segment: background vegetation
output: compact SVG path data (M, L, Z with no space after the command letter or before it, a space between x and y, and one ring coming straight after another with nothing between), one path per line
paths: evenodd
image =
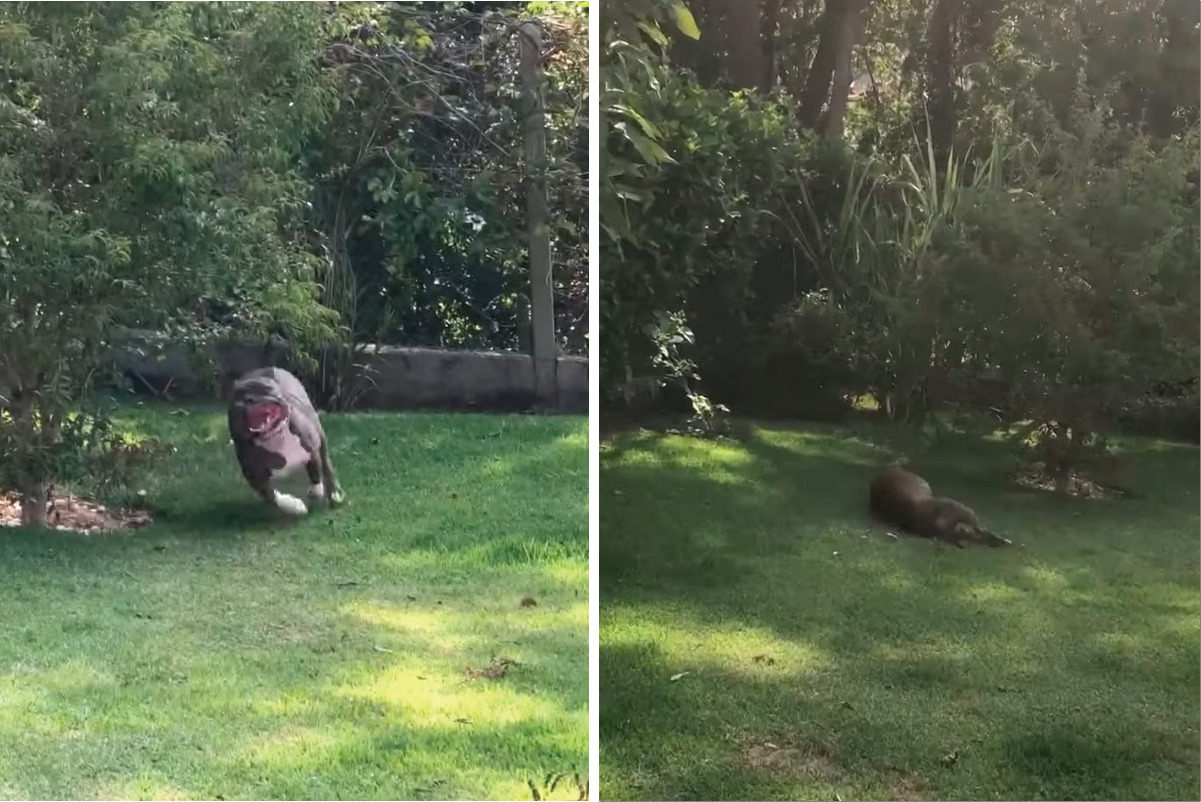
M501 349L522 348L528 286L517 23L534 17L542 26L551 226L556 258L557 339L563 352L580 353L586 341L587 10L582 3L355 3L285 5L245 3L7 4L0 8L0 363L0 484L44 501L51 479L67 481L95 470L95 461L115 447L109 412L89 402L91 388L106 377L112 347L121 330L141 329L173 343L199 344L230 336L284 338L304 372L315 376L320 404L342 404L339 388L354 349L365 342Z
M1073 466L1105 450L1105 436L1120 428L1197 438L1198 290L1198 5L1183 1L1072 0L1054 7L1019 0L896 2L885 0L766 0L747 11L724 1L628 2L607 3L604 16L604 151L601 327L603 395L611 406L679 404L686 394L699 418L713 420L717 401L745 414L832 417L864 402L898 420L921 422L958 405L1029 423L1015 438L1062 483Z
M800 799L1193 798L1198 784L1197 391L1201 240L1198 183L1199 4L1181 1L869 0L621 0L602 7L601 391L615 424L631 413L685 413L702 440L667 433L615 431L601 448L601 783L607 798ZM973 506L1014 548L964 551L871 528L865 502L872 472L903 456L936 490ZM1015 487L1019 476L1065 492L1091 488L1102 501ZM1183 444L1126 436L1132 432L1188 441Z

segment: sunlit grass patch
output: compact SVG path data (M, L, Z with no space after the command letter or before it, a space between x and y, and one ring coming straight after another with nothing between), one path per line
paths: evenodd
M318 507L302 520L284 520L262 505L242 480L230 448L222 410L152 406L122 413L141 431L170 441L180 449L142 484L157 523L130 536L90 538L16 531L0 533L0 560L9 568L0 603L10 613L0 620L0 796L16 798L530 798L529 784L552 772L587 771L587 422L575 417L364 413L326 416L333 458L349 504L331 512ZM466 669L489 665L495 656L515 661L503 676L469 680ZM554 796L575 798L565 785Z
M1007 453L996 439L958 433L922 447L907 430L863 422L851 430L833 426L747 427L739 442L716 443L647 433L617 436L601 454L601 780L605 799L1194 798L1198 784L1199 721L1198 464L1196 449L1126 442L1141 500L1091 502L1020 491L1006 484ZM942 492L969 500L991 526L1024 544L1023 548L958 550L911 537L888 539L866 516L866 488L874 466L905 452Z

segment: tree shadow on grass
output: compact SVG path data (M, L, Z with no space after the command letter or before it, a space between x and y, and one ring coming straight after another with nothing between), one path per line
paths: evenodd
M183 437L178 460L157 486L166 514L146 530L126 535L84 536L20 531L0 536L0 557L12 569L3 594L10 610L26 605L32 618L12 617L0 632L0 725L12 735L5 752L12 795L67 797L433 798L528 797L526 779L541 784L547 773L586 768L587 628L581 617L579 556L587 546L583 510L555 510L556 499L586 497L582 484L573 496L561 475L548 484L546 471L582 472L583 450L559 435L575 428L465 416L452 427L432 416L411 425L400 416L372 422L377 437L396 436L399 445L373 444L351 420L330 424L347 427L344 445L358 450L336 466L352 493L349 507L281 522L246 489L223 442ZM466 668L486 668L502 656L518 661L503 678L467 680ZM523 594L537 597L536 606L518 607Z
M153 573L125 585L119 612L98 609L94 601L78 609L68 599L54 620L61 634L39 627L20 661L0 674L0 689L19 676L18 695L0 694L0 725L6 732L7 787L25 798L150 797L255 798L525 798L525 780L541 783L547 773L578 770L586 777L587 635L568 608L581 604L559 578L544 571L540 607L520 611L512 600L487 596L496 579L477 589L413 590L414 597L370 584L340 590L322 582L303 589L269 565L243 567L264 577L258 587L185 578L168 590ZM517 661L503 677L471 680L465 669L485 666L501 654ZM76 646L49 647L60 637ZM63 567L46 570L63 581Z
M1103 723L1093 715L1017 699L1006 705L968 699L955 702L962 671L947 659L904 660L870 670L876 689L863 696L825 695L818 680L784 671L776 677L755 676L716 667L701 669L673 683L670 678L679 666L649 643L602 646L602 784L606 799L810 799L886 799L993 798L1060 799L1164 798L1187 789L1197 750L1196 734L1173 733L1151 719L1122 710ZM951 704L928 701L936 696L951 697Z
M865 491L877 455L870 441L815 432L771 430L725 446L653 435L619 437L605 450L601 485L602 693L603 787L608 798L831 798L834 789L857 798L1036 797L1167 796L1196 784L1197 643L1195 542L1180 525L1196 510L1150 518L1152 534L1131 529L1142 518L1128 510L1116 521L1107 510L1076 501L1034 497L1024 505L978 481L994 472L984 463L953 470L969 449L925 456L947 486L976 493L1001 526L1027 527L1031 548L959 551L909 537L893 542L866 528ZM826 776L798 775L795 764L826 770L829 760L748 766L740 742L776 743L788 756L836 748L840 764ZM1044 743L1033 736L1070 721L1086 747L1073 752L1052 737ZM1110 559L1109 545L1126 545L1130 557ZM1146 748L1122 750L1131 737Z

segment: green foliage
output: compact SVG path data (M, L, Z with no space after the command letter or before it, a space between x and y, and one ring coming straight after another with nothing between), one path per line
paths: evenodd
M150 331L162 343L194 345L232 335L281 339L302 368L314 369L329 350L347 368L363 340L496 348L518 348L527 286L523 128L518 99L516 22L535 16L543 28L550 222L560 268L555 275L561 347L580 352L587 332L586 41L585 4L394 4L275 5L194 3L122 5L9 5L0 10L0 328L0 403L12 415L5 452L58 453L67 445L63 424L104 371L109 337L118 326ZM30 457L21 484L32 487L53 480L52 460Z
M727 432L729 409L724 405L715 403L695 388L700 379L696 364L681 351L694 343L694 335L687 325L682 312L672 314L659 314L654 324L648 327L647 334L654 347L651 364L659 373L661 383L682 391L691 406L692 414L687 423L687 431L704 437L719 436Z
M57 478L68 418L102 367L106 334L117 324L199 339L227 331L282 332L295 344L330 336L332 319L318 306L312 259L296 231L306 187L293 168L305 141L327 117L336 98L311 56L320 32L320 10L246 4L153 6L16 4L0 8L0 328L6 343L0 358L0 382L12 425L5 427L4 452L30 455L17 461L20 487L29 492ZM230 314L220 315L215 307L231 298L238 302Z
M582 351L587 327L587 199L586 192L587 66L586 7L580 3L500 3L483 10L464 4L406 4L360 3L341 5L326 21L323 61L336 79L341 104L314 144L307 167L315 187L312 220L326 256L324 302L340 313L352 345L363 341L480 348L520 348L528 286L524 177L524 127L519 91L517 22L533 17L543 29L545 114L552 243L556 258L556 300L560 346L570 352Z
M922 423L932 411L955 405L998 406L1012 419L1030 421L1039 460L1061 471L1105 450L1105 435L1159 384L1195 376L1198 353L1197 93L1195 71L1198 9L1171 0L1146 6L1077 0L1051 14L1031 4L965 6L964 28L953 34L951 106L929 102L931 6L877 3L861 50L868 67L866 92L852 99L845 143L814 143L796 132L789 97L800 92L820 34L802 7L781 10L775 42L781 91L767 96L706 86L666 59L678 51L713 85L722 79L687 42L643 29L633 38L617 14L605 33L607 129L602 165L602 395L622 398L621 385L643 374L672 375L653 347L654 321L682 314L695 337L684 344L691 369L719 394L775 411L807 408L788 396L873 397L891 417ZM718 5L698 0L703 42L707 22L721 20ZM953 116L951 143L935 142L948 113ZM666 20L665 6L634 6L655 20ZM720 42L709 55L725 58Z
M1066 472L1078 453L1087 453L1098 432L1111 431L1123 405L1149 392L1157 382L1194 375L1198 356L1197 332L1199 239L1197 198L1187 176L1198 168L1195 139L1153 149L1145 138L1127 142L1106 135L1093 141L1076 139L1052 144L1042 155L1058 163L1054 173L1039 165L1021 182L1031 189L1021 193L992 190L977 197L958 240L949 245L947 259L956 266L947 291L962 299L971 317L976 370L991 370L1008 388L1006 404L1019 418L1030 418L1042 426L1044 447L1059 453L1060 472Z
M746 272L770 231L779 227L763 200L774 196L791 157L799 158L804 148L791 123L789 105L747 94L731 96L702 86L666 63L643 44L616 38L621 26L606 27L603 110L607 124L601 157L603 177L600 196L602 383L607 394L621 394L620 385L649 366L653 345L647 335L659 314L683 311L690 291L701 282L727 271Z
M173 450L170 446L123 427L114 421L112 408L106 405L88 404L83 410L64 414L59 418L43 419L36 414L25 420L15 419L9 411L0 412L0 487L28 487L29 477L53 477L59 483L109 496L130 488Z

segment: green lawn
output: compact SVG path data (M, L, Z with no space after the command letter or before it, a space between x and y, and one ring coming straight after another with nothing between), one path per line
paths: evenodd
M128 413L142 430L172 440L179 449L145 485L158 522L136 534L91 536L0 530L0 610L0 795L7 798L530 799L529 780L542 787L548 773L577 770L587 777L587 422L581 418L431 414L350 414L325 417L335 463L349 503L331 513L319 507L304 520L288 522L261 504L240 478L220 409L171 415L172 406L155 406ZM516 661L503 678L469 680L465 670L488 667L495 657ZM554 796L574 799L574 786L566 781Z
M998 441L960 436L919 454L901 430L866 424L857 427L753 427L743 442L719 443L648 433L618 435L603 448L601 488L601 795L609 799L1195 799L1199 792L1199 468L1197 448L1144 441L1128 442L1129 484L1142 497L1116 501L1066 499L1006 486L1006 449ZM887 455L908 451L939 494L958 496L1025 549L964 550L868 530L865 489L873 470Z

